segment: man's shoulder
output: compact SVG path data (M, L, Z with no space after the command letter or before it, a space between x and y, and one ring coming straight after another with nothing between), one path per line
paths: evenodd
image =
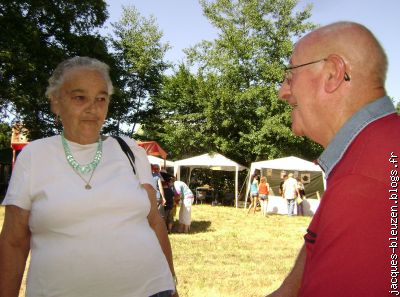
M394 128L393 125L398 126L400 125L400 115L396 114L397 113L393 113L388 115L374 121L366 127L366 131L371 130L371 131L376 130L382 130L386 131L387 130L391 132L398 132L398 135L400 135L399 130L395 131L391 130Z
M361 145L367 153L383 151L387 150L391 150L400 149L400 116L396 114L391 114L375 121L370 124L354 139L353 144L356 145Z
M395 114L391 114L375 121L368 125L353 141L335 169L335 171L339 171L341 174L360 174L378 179L384 179L390 171L391 165L389 162L390 155L393 153L400 155L400 117Z

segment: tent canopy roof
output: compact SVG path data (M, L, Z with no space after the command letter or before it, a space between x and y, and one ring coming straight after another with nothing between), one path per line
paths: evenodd
M161 167L164 166L164 159L159 158L151 155L149 155L147 156L150 163L151 164L157 164ZM165 160L166 166L167 167L174 167L174 162L169 160Z
M190 158L177 161L174 162L175 167L184 166L196 168L206 168L218 170L231 171L236 171L236 167L240 170L248 169L247 168L233 161L218 153L208 153L201 155Z
M290 157L281 158L270 160L255 162L254 161L251 165L252 172L255 169L267 168L276 169L288 170L307 171L322 171L322 169L317 165L313 163L294 156L288 156Z
M167 154L156 141L137 141L138 145L142 147L146 150L147 155L158 156L164 159L168 158L167 157Z

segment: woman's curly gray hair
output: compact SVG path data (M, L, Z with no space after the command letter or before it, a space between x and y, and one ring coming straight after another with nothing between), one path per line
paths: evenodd
M45 93L46 97L50 99L53 96L58 92L63 82L64 77L66 72L72 69L77 68L82 68L95 70L102 74L106 82L108 87L108 92L110 96L113 92L113 87L111 79L109 73L109 69L110 69L108 65L94 58L86 57L75 56L60 63L56 68L51 76L48 80L49 84L47 88Z

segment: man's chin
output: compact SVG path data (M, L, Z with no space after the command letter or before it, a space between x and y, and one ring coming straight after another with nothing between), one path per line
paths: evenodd
M299 127L293 124L292 125L292 133L297 136L305 136L304 132L302 131L304 130Z

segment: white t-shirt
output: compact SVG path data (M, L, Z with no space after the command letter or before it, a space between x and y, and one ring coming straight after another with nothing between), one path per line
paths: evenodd
M28 276L26 297L50 296L77 297L144 297L166 290L173 290L175 286L170 270L155 233L149 225L147 218L150 208L150 203L146 192L141 184L153 184L150 166L145 151L129 138L124 138L135 154L136 177L126 156L115 139L108 137L103 143L103 157L95 171L90 184L93 189L87 190L83 181L73 170L66 160L60 135L30 142L19 154L3 205L15 205L30 211L29 227L31 231L31 260ZM98 144L82 145L69 142L73 156L81 164L86 164L92 161ZM89 179L90 173L83 177Z
M284 198L289 200L294 199L296 198L297 180L292 177L290 177L284 182L283 186L284 194Z

